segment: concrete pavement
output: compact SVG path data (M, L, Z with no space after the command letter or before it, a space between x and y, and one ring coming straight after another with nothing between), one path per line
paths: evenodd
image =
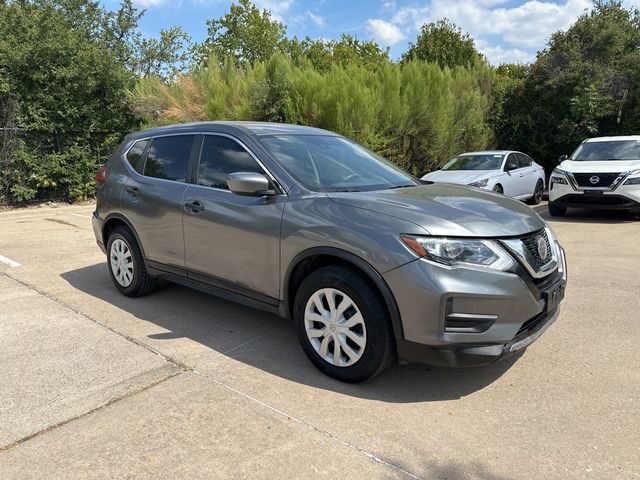
M367 384L345 385L321 375L306 359L289 324L279 318L171 284L142 299L123 298L110 283L103 254L96 248L90 226L90 206L7 211L0 214L0 255L21 266L0 262L0 361L6 371L0 379L0 478L194 478L338 477L365 478L401 477L462 479L559 478L640 478L640 331L638 325L640 306L640 221L621 215L584 214L550 222L569 254L570 284L559 321L520 357L485 368L456 370L413 365L396 366Z

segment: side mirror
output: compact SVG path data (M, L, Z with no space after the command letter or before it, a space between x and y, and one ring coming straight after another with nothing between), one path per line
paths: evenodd
M561 155L558 160L558 164L559 164L568 159L568 155L564 154L565 155Z
M510 172L519 168L517 164L511 164L507 163L506 165L505 163L504 171L506 172Z
M252 196L257 196L272 195L276 193L269 189L269 181L263 174L250 172L237 172L230 174L227 178L227 184L231 192L239 195Z

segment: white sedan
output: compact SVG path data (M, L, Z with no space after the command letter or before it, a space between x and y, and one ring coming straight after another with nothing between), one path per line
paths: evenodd
M543 197L545 182L545 176L543 167L535 162L527 155L520 152L503 150L462 153L450 161L440 170L432 172L422 177L423 180L460 184L489 190L522 200L528 200L533 204L539 204Z

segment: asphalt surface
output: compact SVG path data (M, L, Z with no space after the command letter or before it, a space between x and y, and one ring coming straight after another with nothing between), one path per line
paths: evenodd
M561 479L640 479L640 220L621 214L582 214L550 222L568 254L570 282L559 320L520 357L484 368L457 370L414 365L395 366L369 383L349 386L325 377L313 368L300 349L292 326L282 319L172 284L164 284L156 294L140 299L123 298L111 285L104 256L96 246L90 224L91 206L6 210L0 218L0 478L298 478ZM547 219L544 205L538 211Z

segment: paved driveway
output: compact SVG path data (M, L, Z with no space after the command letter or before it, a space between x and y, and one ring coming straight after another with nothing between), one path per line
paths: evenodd
M279 318L171 284L140 300L120 296L109 281L104 257L95 244L90 225L91 206L14 210L0 214L0 478L326 478L567 479L640 479L640 222L624 215L583 215L550 222L568 252L570 284L559 320L519 358L484 368L456 370L414 365L396 366L367 384L345 385L321 375L307 361L289 324Z

